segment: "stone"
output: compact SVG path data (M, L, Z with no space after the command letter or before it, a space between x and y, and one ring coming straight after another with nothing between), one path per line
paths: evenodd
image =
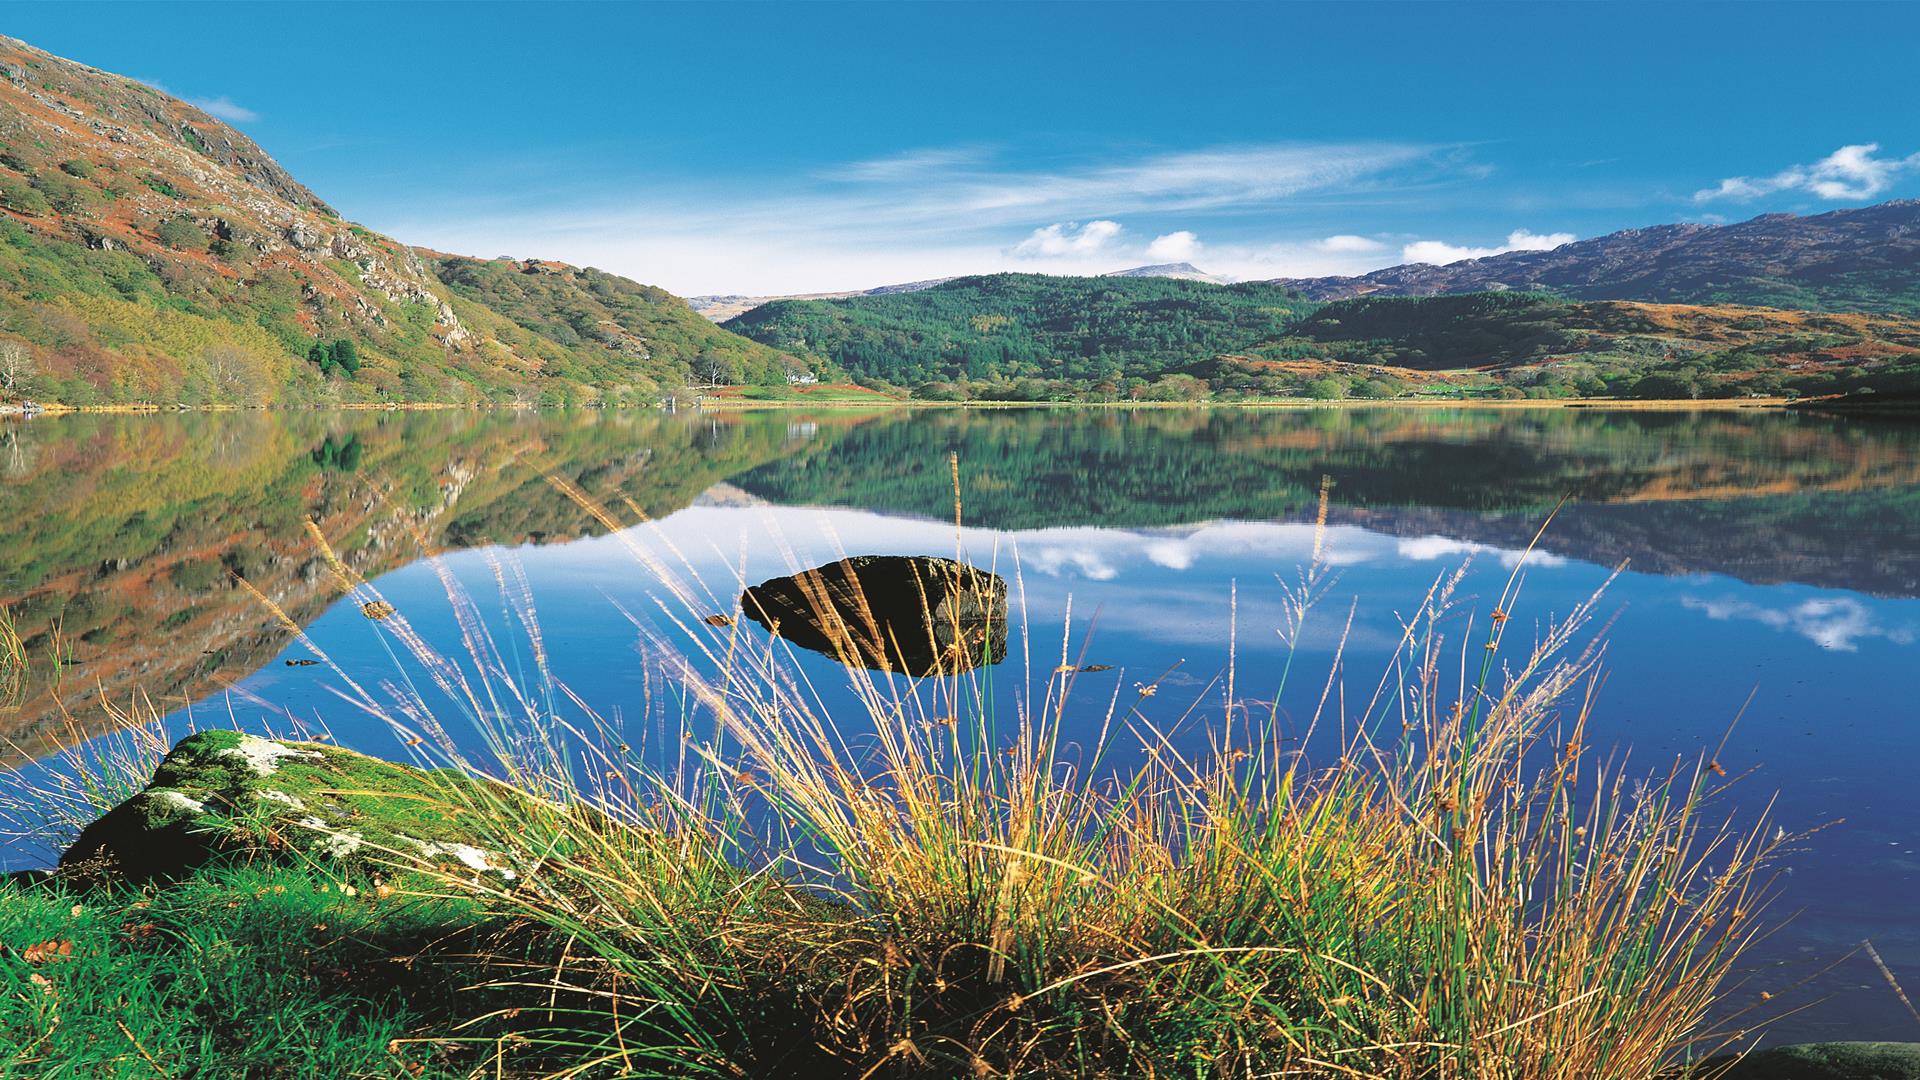
M495 823L512 814L476 813L474 806L501 807L521 797L453 770L413 768L321 743L269 739L228 731L209 731L186 736L165 757L144 789L87 827L61 857L59 876L85 883L109 881L143 884L177 879L218 858L263 858L314 862L347 871L427 865L511 881L525 870L523 861L505 853L496 838L509 830Z
M1920 1043L1872 1042L1831 1042L1777 1047L1748 1055L1724 1071L1719 1071L1726 1061L1712 1062L1698 1074L1725 1080L1920 1080Z
M928 556L856 556L747 588L740 601L744 614L783 639L852 666L923 676L954 673L1004 661L1007 651L1007 584L1000 576L953 560Z

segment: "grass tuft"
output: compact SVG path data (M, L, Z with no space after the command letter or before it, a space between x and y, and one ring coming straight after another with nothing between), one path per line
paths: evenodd
M848 667L846 687L816 687L789 648L729 616L740 582L713 590L643 524L615 532L659 585L665 629L641 631L651 668L672 676L629 712L672 716L672 746L647 746L555 680L525 582L510 565L494 567L522 643L495 645L476 607L443 572L469 657L445 658L391 605L367 625L416 660L428 678L380 699L344 671L345 694L424 753L489 782L446 786L459 816L527 869L508 881L395 858L389 870L426 914L386 924L333 912L212 921L187 956L220 979L171 1002L60 999L95 1043L123 1054L193 1053L155 1028L113 1034L105 1017L315 999L266 966L277 951L316 957L338 943L269 937L298 924L351 927L369 962L432 925L460 924L465 959L393 998L368 991L363 1019L313 1015L339 1059L295 1059L306 1075L375 1075L395 1064L368 1047L427 1047L476 1076L1295 1076L1565 1080L1666 1075L1746 1036L1722 1005L1741 954L1762 930L1767 861L1783 838L1713 816L1722 771L1710 755L1641 772L1585 743L1599 682L1590 600L1509 651L1521 568L1477 631L1455 599L1464 570L1439 579L1408 618L1381 675L1353 692L1343 644L1324 680L1291 687L1292 655L1273 673L1221 672L1222 710L1172 705L1161 683L1119 679L1104 715L1075 715L1076 682L1099 674L1077 660L1068 619L1056 659L1029 659L1024 681L989 664L957 663L926 676ZM117 755L71 761L75 779L38 826L54 830L116 793L152 748L137 740ZM1321 543L1313 562L1283 591L1286 643L1298 643L1329 586ZM54 931L63 897L1 909L8 964ZM334 561L354 604L386 601ZM260 1019L228 1054L267 1054ZM457 720L478 730L483 760L450 734ZM210 897L173 890L152 903L208 906ZM569 492L609 528L626 524L575 490ZM1017 653L1034 657L1042 634L1028 625ZM217 872L182 889L233 889ZM447 996L454 971L483 990ZM29 990L8 1008L50 1009ZM1010 607L1024 612L1016 559Z

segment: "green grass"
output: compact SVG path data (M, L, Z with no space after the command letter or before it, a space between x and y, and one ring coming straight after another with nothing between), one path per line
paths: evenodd
M322 1077L467 1075L431 1043L403 1043L425 1024L445 1029L480 1009L461 991L478 965L457 955L484 923L471 900L407 897L362 882L351 896L323 875L280 867L223 869L155 892L72 892L59 888L0 884L0 1076L48 1078L185 1076ZM54 957L38 958L52 942Z

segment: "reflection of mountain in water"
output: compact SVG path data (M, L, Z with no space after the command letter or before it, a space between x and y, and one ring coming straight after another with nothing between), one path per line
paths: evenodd
M65 737L64 709L86 730L104 720L94 700L122 701L138 690L169 709L254 671L285 647L291 634L232 580L243 576L304 625L341 595L304 529L313 519L354 571L371 578L441 548L561 540L602 531L589 515L544 482L548 472L569 479L625 516L670 514L726 475L779 456L790 443L786 428L742 418L618 412L466 413L249 413L203 416L79 416L0 427L25 467L0 472L0 521L7 522L0 550L0 602L13 612L34 660L37 695L11 715L0 714L0 738L29 754ZM56 690L48 685L56 643L71 656Z
M1784 413L1345 410L925 411L797 417L788 412L672 416L649 412L260 414L66 418L0 425L0 601L15 612L44 681L57 637L72 658L61 683L0 720L0 736L31 752L63 736L62 709L84 724L99 723L98 694L120 702L139 689L169 708L252 672L286 645L289 633L231 580L242 575L305 624L340 595L304 532L312 518L356 571L371 578L440 548L562 540L602 530L592 517L547 485L553 474L605 501L622 520L672 513L723 482L727 500L850 506L944 518L953 512L948 453L960 455L967 522L1002 529L1064 525L1153 526L1221 519L1310 519L1323 475L1332 477L1336 519L1399 535L1433 534L1506 546L1521 544L1565 492L1581 498L1556 520L1547 546L1565 555L1659 572L1720 571L1758 582L1797 581L1878 593L1920 596L1920 428Z
M948 453L960 455L966 517L975 526L1022 528L1078 524L1136 527L1221 519L1309 519L1323 478L1331 477L1335 519L1398 535L1434 534L1505 546L1523 546L1564 495L1575 497L1555 520L1545 547L1580 559L1662 573L1717 572L1761 583L1793 581L1892 595L1920 595L1920 426L1815 417L1778 412L1612 412L1593 410L1454 410L1370 409L927 414L875 422L734 479L737 486L775 502L846 505L939 517L952 513Z

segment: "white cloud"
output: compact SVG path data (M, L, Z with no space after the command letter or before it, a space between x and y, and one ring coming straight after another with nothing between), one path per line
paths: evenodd
M1796 165L1766 177L1732 177L1724 179L1715 187L1696 191L1694 199L1702 202L1717 199L1752 199L1783 191L1800 191L1830 200L1862 200L1874 198L1891 188L1904 172L1920 170L1920 152L1904 158L1878 158L1879 143L1845 145L1812 165Z
M248 123L259 119L258 113L235 102L230 97L220 96L212 98L188 98L189 103L216 118L231 123Z
M1513 251L1548 250L1573 242L1577 237L1571 233L1535 234L1523 228L1510 233L1505 244L1494 247L1466 247L1449 244L1442 241L1424 240L1406 244L1402 249L1402 260L1407 263L1422 263L1442 265L1469 259L1481 258Z
M1120 223L1110 220L1095 220L1083 224L1075 222L1057 223L1037 229L1012 249L1012 255L1023 258L1087 257L1111 250L1123 231Z
M1156 237L1149 245L1146 251L1147 258L1156 262L1188 262L1198 257L1203 246L1193 231L1181 230Z
M1372 253L1384 250L1386 245L1376 240L1362 236L1347 234L1338 234L1321 239L1317 245L1321 250L1331 253Z

